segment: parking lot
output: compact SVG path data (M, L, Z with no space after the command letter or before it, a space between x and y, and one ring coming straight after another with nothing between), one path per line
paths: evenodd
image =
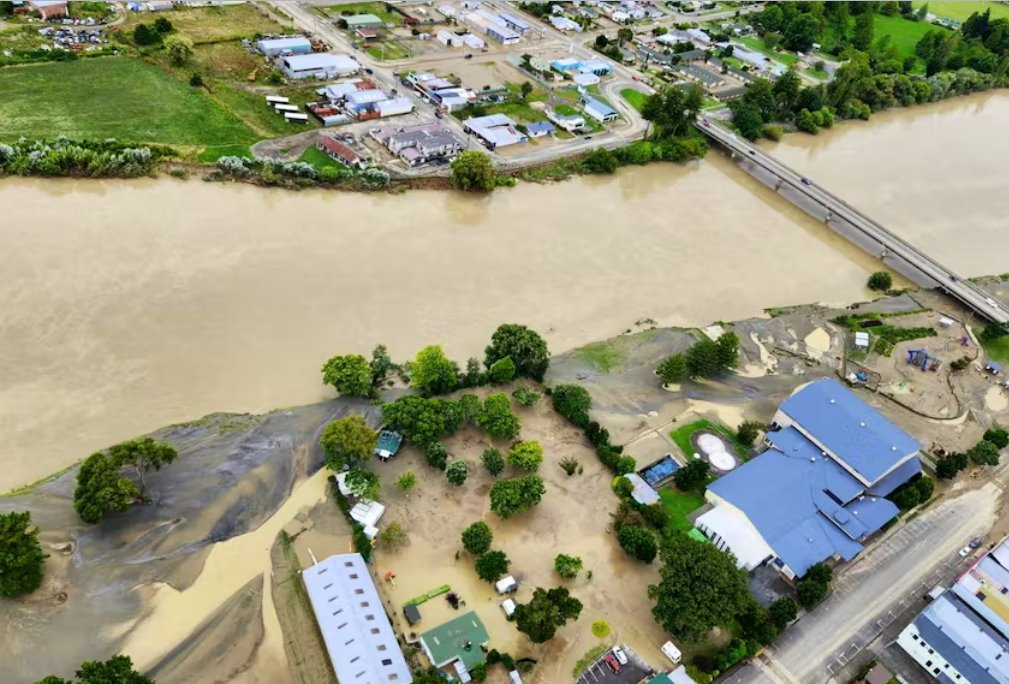
M628 655L628 664L620 666L619 673L614 673L604 661L605 654L591 664L581 675L576 684L639 684L646 676L653 674L653 670L648 666L632 651L623 645L624 652Z

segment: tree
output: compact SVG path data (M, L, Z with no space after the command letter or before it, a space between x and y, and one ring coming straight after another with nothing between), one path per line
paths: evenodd
M598 34L594 42L595 49L602 51L609 45L609 40L604 34Z
M579 600L571 595L567 588L560 587L547 590L536 588L531 601L527 604L519 604L516 608L514 615L517 630L525 633L533 643L543 643L553 638L557 629L570 620L577 620L584 606Z
M493 538L493 534L489 526L484 521L479 521L472 524L463 531L461 537L462 543L467 552L475 556L479 556L489 551Z
M617 531L617 539L620 545L628 555L647 564L651 563L655 558L658 552L658 547L655 536L651 531L644 527L635 525L623 524Z
M370 395L372 390L372 375L370 366L363 356L359 355L332 356L324 365L322 369L324 384L331 385L342 394L353 396L366 397Z
M398 397L394 402L382 405L383 420L386 424L403 435L410 443L422 448L452 433L453 411L452 403L413 395ZM460 411L459 419L463 418Z
M737 440L741 443L750 446L753 444L760 431L764 428L764 424L758 421L745 421L739 425L737 432Z
M494 550L485 553L478 557L475 563L475 568L478 576L482 579L490 583L494 583L504 575L507 574L510 562L505 553L499 550Z
M801 52L808 52L819 36L821 29L818 21L811 13L801 13L792 18L784 29L783 45L790 50Z
M725 369L721 362L722 352L717 342L706 338L692 345L686 354L688 373L690 377L712 378L717 376Z
M684 492L692 490L702 489L706 482L710 472L710 467L707 461L699 458L693 458L684 466L678 470L674 474L673 478L677 488Z
M177 450L171 445L165 442L155 440L149 436L131 440L115 445L109 449L109 456L119 468L127 465L132 466L137 474L139 482L139 498L145 498L146 489L145 474L151 470L158 471L164 466L173 463L178 456Z
M633 30L628 27L620 27L617 32L617 40L620 45L633 40L634 36Z
M399 522L394 521L386 525L379 535L379 540L382 546L390 550L394 550L400 548L409 544L409 535Z
M407 492L415 488L417 483L417 476L411 471L404 471L397 479L395 484L402 492Z
M704 100L703 92L696 86L684 88L671 86L646 98L642 108L641 116L653 125L652 137L657 140L685 135L689 133Z
M994 444L986 440L981 440L966 453L972 462L978 465L998 465L1000 457L999 448Z
M584 428L589 422L589 410L591 406L591 397L586 389L577 385L559 385L553 389L551 396L554 410L566 418L576 426Z
M790 69L776 80L772 88L777 110L776 116L785 119L791 118L798 102L802 88L802 79L794 69Z
M542 479L534 475L529 475L524 477L502 480L495 483L490 490L490 510L502 518L509 518L524 511L540 502L545 491L545 487Z
M162 38L160 33L147 24L141 23L136 26L133 31L133 40L137 45L142 46L154 45L160 42Z
M517 377L527 377L541 382L549 364L549 351L545 340L536 332L526 326L518 324L501 324L492 335L491 342L485 349L485 364L489 369L496 362L506 357L510 358L515 365Z
M673 354L662 361L656 370L656 373L664 385L681 383L687 379L687 368L686 357L682 354Z
M990 442L1000 449L1005 448L1009 445L1009 432L1001 428L996 427L986 430L983 436L983 440Z
M516 366L509 356L507 356L493 363L488 370L488 377L491 382L497 384L505 383L510 381L515 377L516 371Z
M425 448L425 457L429 466L445 471L447 467L448 454L446 449L440 442L433 442Z
M385 383L389 373L394 367L394 363L388 353L387 348L383 345L378 345L373 349L372 358L369 364L372 377L372 386L376 388L380 387Z
M372 500L377 499L381 488L379 480L376 474L359 466L356 465L351 467L346 476L344 481L346 486L352 493L361 498Z
M154 22L153 26L154 30L163 35L172 32L174 28L171 22L166 17L158 17Z
M199 87L203 87L204 83L202 76L197 72L193 72L189 79L189 85L194 88Z
M505 462L499 450L493 447L488 447L483 453L481 458L484 465L489 474L495 477L504 470Z
M534 440L530 440L517 443L509 450L507 458L508 463L517 468L527 471L537 471L543 460L543 450L539 442Z
M430 345L419 351L410 367L412 380L412 384L423 393L431 395L444 394L450 392L456 388L458 381L459 370L456 364L446 357L440 345Z
M796 584L796 594L799 604L808 610L824 599L829 592L832 575L832 570L822 563L818 563L808 569L806 573Z
M733 332L725 332L718 337L716 341L718 352L718 359L721 370L737 367L738 362L739 346L739 337Z
M911 15L914 11L913 6L913 2L910 0L902 0L897 3L901 15L907 16Z
M700 642L711 628L732 625L751 597L748 589L745 571L737 568L735 558L710 544L702 543L682 534L673 534L664 542L661 554L663 563L658 584L649 587L649 597L654 601L653 616L662 627L680 639L690 642Z
M784 597L776 600L769 606L769 611L772 622L780 629L784 629L789 624L796 619L798 612L798 607L795 601L790 597Z
M139 493L135 485L119 474L119 465L109 456L100 452L92 455L83 462L77 475L77 485L74 492L74 507L82 521L91 524L96 524L109 513L125 511L134 501Z
M559 554L555 557L554 564L554 569L561 578L566 579L574 579L581 570L583 566L583 562L580 557L563 554Z
M888 291L892 286L892 277L890 273L882 271L877 271L870 275L867 282L869 289L876 291Z
M520 424L517 417L512 413L509 400L506 394L500 393L486 397L476 417L476 424L493 438L508 440L513 439L519 434Z
M346 465L352 465L364 462L371 458L377 445L377 434L361 415L349 415L330 422L323 431L319 442L327 456L327 465L338 473Z
M755 140L759 138L763 132L764 122L759 109L756 105L743 99L732 101L729 106L732 113L732 121L735 126L743 137L749 140Z
M493 165L490 158L486 153L479 151L464 151L455 158L451 165L451 182L456 189L473 192L492 192L497 184Z
M174 66L183 66L191 59L194 53L192 41L183 36L171 36L165 42L165 48L171 62Z
M526 101L533 91L534 87L532 83L528 81L523 81L520 87L521 97L523 101Z
M608 623L602 619L594 620L591 626L591 630L594 636L601 639L606 638L611 633L611 629Z
M615 172L619 166L620 162L617 156L609 150L604 148L597 148L591 152L582 159L582 167L585 172L593 174L611 174Z
M967 454L960 452L954 452L946 455L938 460L936 470L937 476L942 479L951 479L968 465L968 458Z
M42 585L44 561L47 556L43 551L38 540L39 529L32 525L30 512L0 513L0 597L9 598L33 592Z
M448 464L446 471L446 477L449 482L456 486L460 486L464 484L468 475L468 465L465 461L459 460L455 460Z
M871 49L874 41L874 14L871 12L864 12L856 17L854 33L852 43L855 48L862 51L867 51Z
M527 407L534 405L540 398L540 394L524 386L520 386L512 392L512 397L521 405Z
M41 680L35 684L154 684L154 681L137 672L134 668L130 656L118 655L106 661L90 661L83 663L77 671L75 680L71 681L51 675Z
M818 134L818 126L816 117L812 112L805 108L802 108L796 118L796 126L798 130L814 135Z

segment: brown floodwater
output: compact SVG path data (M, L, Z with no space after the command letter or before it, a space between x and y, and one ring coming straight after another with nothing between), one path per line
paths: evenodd
M402 360L426 343L441 343L458 360L480 353L494 327L505 321L523 322L545 333L555 353L618 333L649 317L664 325L692 325L757 315L766 307L814 301L845 302L865 297L863 282L876 263L714 153L700 163L627 169L607 178L582 178L551 186L523 185L482 198L438 191L388 195L285 191L169 179L129 181L3 180L0 185L0 433L4 438L0 490L33 480L118 440L215 411L256 411L313 401L327 395L318 371L324 359L335 353L368 352L380 342ZM1009 152L1009 96L997 93L886 114L813 137L793 135L774 152L966 274L1008 271L1009 259L999 256L1009 234L998 229L1009 180L1001 168Z

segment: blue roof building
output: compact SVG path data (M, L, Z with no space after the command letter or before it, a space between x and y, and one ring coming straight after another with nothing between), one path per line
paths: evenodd
M802 576L814 564L831 559L849 561L862 551L865 540L876 533L900 511L885 496L921 472L917 442L833 379L810 383L798 390L781 405L765 438L766 451L710 485L705 496L715 507L698 518L697 525L715 545L734 554L740 566L748 570L771 562L790 578Z
M556 127L548 121L541 121L528 124L527 127L528 135L532 138L536 138L554 134Z
M587 94L583 94L581 98L584 113L602 123L613 121L619 118L619 114L611 107L607 104Z
M504 13L498 15L501 21L509 28L520 33L523 33L532 28L530 24L512 14Z

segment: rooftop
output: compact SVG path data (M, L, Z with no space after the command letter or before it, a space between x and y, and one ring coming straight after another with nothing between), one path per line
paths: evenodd
M919 451L920 447L917 441L863 401L851 391L832 379L813 381L799 389L781 404L780 411L792 418L803 433L819 446L828 451L849 470L867 485L873 485L890 471Z
M356 70L359 66L357 62L349 55L325 53L312 53L314 54L295 55L284 57L283 60L291 69L298 70L315 69L333 67L344 69Z
M466 667L470 668L485 661L485 656L480 646L489 641L488 632L474 610L469 612L424 633L420 637L426 651L437 668L460 659Z
M310 45L310 41L303 36L292 36L288 37L269 39L262 39L258 42L261 47L275 49L279 48Z

